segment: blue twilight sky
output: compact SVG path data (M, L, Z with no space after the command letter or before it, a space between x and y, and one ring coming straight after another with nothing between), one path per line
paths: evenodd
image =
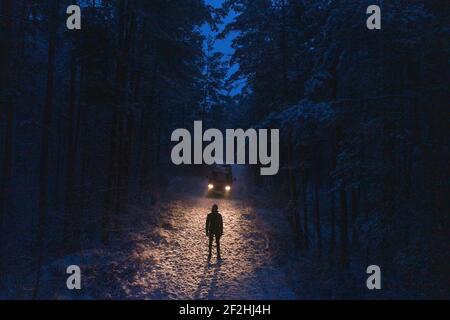
M216 40L214 47L215 51L222 52L224 55L224 57L228 63L230 58L234 51L231 45L232 41L235 35L231 34L226 38L222 40ZM224 20L223 24L220 28L221 31L226 24L232 22L236 15L232 11ZM205 0L206 3L212 6L217 8L221 6L224 0ZM215 33L210 29L208 25L202 26L203 34L208 35L215 36ZM230 93L233 95L240 93L242 85L236 84ZM232 74L236 71L238 67L237 65L229 66L228 76Z
M218 51L222 52L227 55L231 55L234 51L231 47L231 42L233 38L232 36L231 36L226 39L222 40L217 40L215 45L215 49ZM223 0L205 0L206 3L212 6L217 8L221 6L223 2ZM228 23L232 21L234 19L235 15L231 13L228 17L225 18L224 22L224 26ZM214 34L209 27L208 25L204 26L204 30L205 34ZM220 28L223 29L223 26Z

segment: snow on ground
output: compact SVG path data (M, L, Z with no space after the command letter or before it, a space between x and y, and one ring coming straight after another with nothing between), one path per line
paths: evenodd
M231 200L215 201L208 199L197 198L170 203L167 210L169 223L160 232L160 241L155 250L143 247L135 259L140 260L141 256L151 256L155 262L151 269L141 269L125 287L128 297L156 299L160 298L179 299L225 299L294 298L293 294L286 286L286 280L273 265L269 240L265 232L255 227L256 212L241 201ZM224 219L224 235L222 239L222 261L217 261L214 256L210 262L207 261L207 238L205 234L205 217L213 202L217 202Z
M289 244L286 239L286 225L280 212L271 209L252 206L244 198L214 199L187 193L172 196L173 200L162 201L158 206L148 208L131 207L133 221L128 228L107 247L83 252L55 262L47 268L43 282L46 287L41 291L51 293L51 298L72 298L89 299L93 298L114 299L295 299L296 295L289 285L289 278L281 262L284 252L288 252ZM214 202L218 204L224 220L224 234L221 241L222 261L216 261L214 247L212 260L207 262L208 240L205 234L205 218ZM82 270L82 290L76 292L65 289L66 276L64 267L71 264L79 264Z

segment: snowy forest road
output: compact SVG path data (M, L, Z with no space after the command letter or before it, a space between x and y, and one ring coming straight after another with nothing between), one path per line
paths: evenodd
M166 227L163 238L168 241L161 241L159 248L148 253L156 259L157 263L135 275L134 281L128 284L126 290L131 298L170 299L233 299L294 298L293 294L286 286L286 278L273 265L269 240L265 232L257 227L255 220L256 211L240 200L222 200L203 198L191 198L191 199L173 202L168 206L169 223ZM210 262L207 261L207 252L208 242L205 233L205 218L213 202L217 203L224 220L224 235L221 242L222 256L222 261L217 261L214 254ZM141 253L146 255L145 251Z
M242 179L237 179L235 194L228 198L210 198L200 193L196 195L193 187L180 188L180 184L174 183L177 192L172 193L169 200L162 200L152 208L133 206L131 210L135 216L129 221L128 231L116 237L111 245L105 248L85 251L82 256L63 259L65 263L78 263L83 271L83 295L77 298L129 299L295 299L296 295L289 285L291 282L283 264L292 247L286 232L290 228L279 210L256 205L245 197ZM222 261L217 261L214 243L212 260L208 261L208 239L205 233L205 220L213 204L218 204L224 223L224 234L221 240ZM63 299L69 293L65 292L58 297Z

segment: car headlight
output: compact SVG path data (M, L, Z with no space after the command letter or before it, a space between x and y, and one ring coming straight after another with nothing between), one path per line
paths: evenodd
M209 184L208 186L208 190L209 188L210 190L214 188L214 185L213 184Z
M231 189L231 187L230 186L226 186L225 189L226 191L230 191Z

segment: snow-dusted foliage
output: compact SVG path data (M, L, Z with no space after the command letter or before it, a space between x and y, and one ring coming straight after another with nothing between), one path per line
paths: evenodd
M82 29L72 32L65 27L63 1L0 0L0 298L290 298L449 298L450 225L449 68L449 0L377 0L381 13L381 30L368 30L366 9L374 0L225 0L218 9L201 0L138 0L85 1L82 10ZM273 128L281 130L279 174L261 178L257 165L246 168L250 174L235 184L245 189L244 197L221 203L225 215L224 264L207 265L203 259L205 246L201 220L211 204L202 194L206 176L203 166L173 166L170 160L170 136L175 129L188 127L197 119L214 128ZM84 271L86 291L78 294L64 291L64 264L79 264ZM367 265L380 265L383 276L383 291L368 291L365 286ZM216 40L231 39L231 57L218 53ZM221 18L231 15L235 18L219 28ZM214 30L205 36L201 29Z
M306 269L312 272L318 270L320 280L310 284L310 288L317 288L317 282L326 283L319 291L344 298L358 291L345 285L350 276L360 277L369 263L378 263L391 272L386 280L392 287L373 297L449 297L449 290L442 284L448 273L449 250L445 244L449 242L450 217L442 213L449 211L448 165L445 160L449 154L448 123L449 79L448 66L449 48L441 41L449 36L448 16L450 7L442 1L378 1L382 14L382 31L367 30L365 11L372 1L264 1L252 4L239 0L230 0L225 2L240 15L228 29L242 33L233 43L236 50L233 60L241 65L238 73L249 80L241 98L246 111L242 122L259 127L279 128L282 132L281 153L282 171L278 177L263 179L255 176L255 182L284 207L290 219L302 255L315 257Z

